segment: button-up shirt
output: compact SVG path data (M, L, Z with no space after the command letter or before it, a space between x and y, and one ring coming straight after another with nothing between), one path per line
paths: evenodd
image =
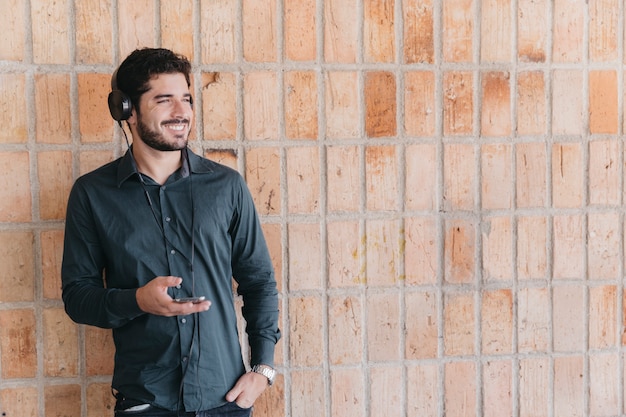
M182 167L170 176L163 186L143 175L144 186L128 152L122 157L76 180L68 200L62 270L62 295L68 315L76 322L112 329L116 351L112 387L126 397L172 410L181 409L191 411L206 410L225 404L225 395L245 370L240 348L233 292L234 286L243 299L242 309L251 356L250 363L273 365L274 347L280 336L278 325L278 297L272 264L252 199L244 180L236 171L184 150ZM185 316L167 317L144 313L138 306L135 292L156 276L182 276L182 285L168 289L171 297L204 296L213 303L208 311Z

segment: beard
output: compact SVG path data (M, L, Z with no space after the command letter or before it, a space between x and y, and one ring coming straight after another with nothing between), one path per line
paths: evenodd
M189 132L184 135L176 135L175 140L171 141L166 140L163 134L150 129L149 127L145 125L140 117L138 116L137 131L142 141L148 146L159 151L174 151L181 150L187 147ZM189 124L189 120L186 119L182 120L170 120L163 122L163 124L181 122L181 121Z

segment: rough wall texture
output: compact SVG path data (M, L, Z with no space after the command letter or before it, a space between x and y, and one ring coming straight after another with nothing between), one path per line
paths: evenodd
M188 56L194 64L193 88L197 117L192 148L237 169L245 176L261 214L279 279L283 334L276 356L282 376L257 404L254 416L333 417L511 416L534 417L616 416L625 414L624 213L624 5L618 0L205 0L2 0L0 19L0 317L0 412L7 417L113 416L109 386L113 351L109 331L72 324L62 309L59 272L66 198L75 177L121 155L126 145L105 108L111 73L132 48L164 45Z

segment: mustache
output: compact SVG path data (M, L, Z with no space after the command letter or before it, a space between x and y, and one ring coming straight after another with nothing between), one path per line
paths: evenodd
M171 119L169 120L168 120L161 122L161 125L172 124L189 124L191 120L187 119Z

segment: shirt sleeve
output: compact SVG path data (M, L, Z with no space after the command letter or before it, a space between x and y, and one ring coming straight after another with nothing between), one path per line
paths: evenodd
M274 366L274 355L275 345L281 336L278 324L279 311L278 306L278 294L273 267L267 246L253 201L245 182L241 179L240 183L237 210L231 223L230 231L233 244L232 255L232 264L233 276L238 284L237 290L243 299L242 313L246 323L246 330L250 346L251 356L250 360L252 365L263 364Z
M82 183L77 182L72 189L68 202L65 229L63 258L61 271L62 279L62 297L65 305L65 309L70 318L78 323L92 325L103 328L116 328L143 314L136 301L136 289L111 289L105 288L103 277L105 261L105 251L102 243L99 238L93 209L90 203L87 192Z

